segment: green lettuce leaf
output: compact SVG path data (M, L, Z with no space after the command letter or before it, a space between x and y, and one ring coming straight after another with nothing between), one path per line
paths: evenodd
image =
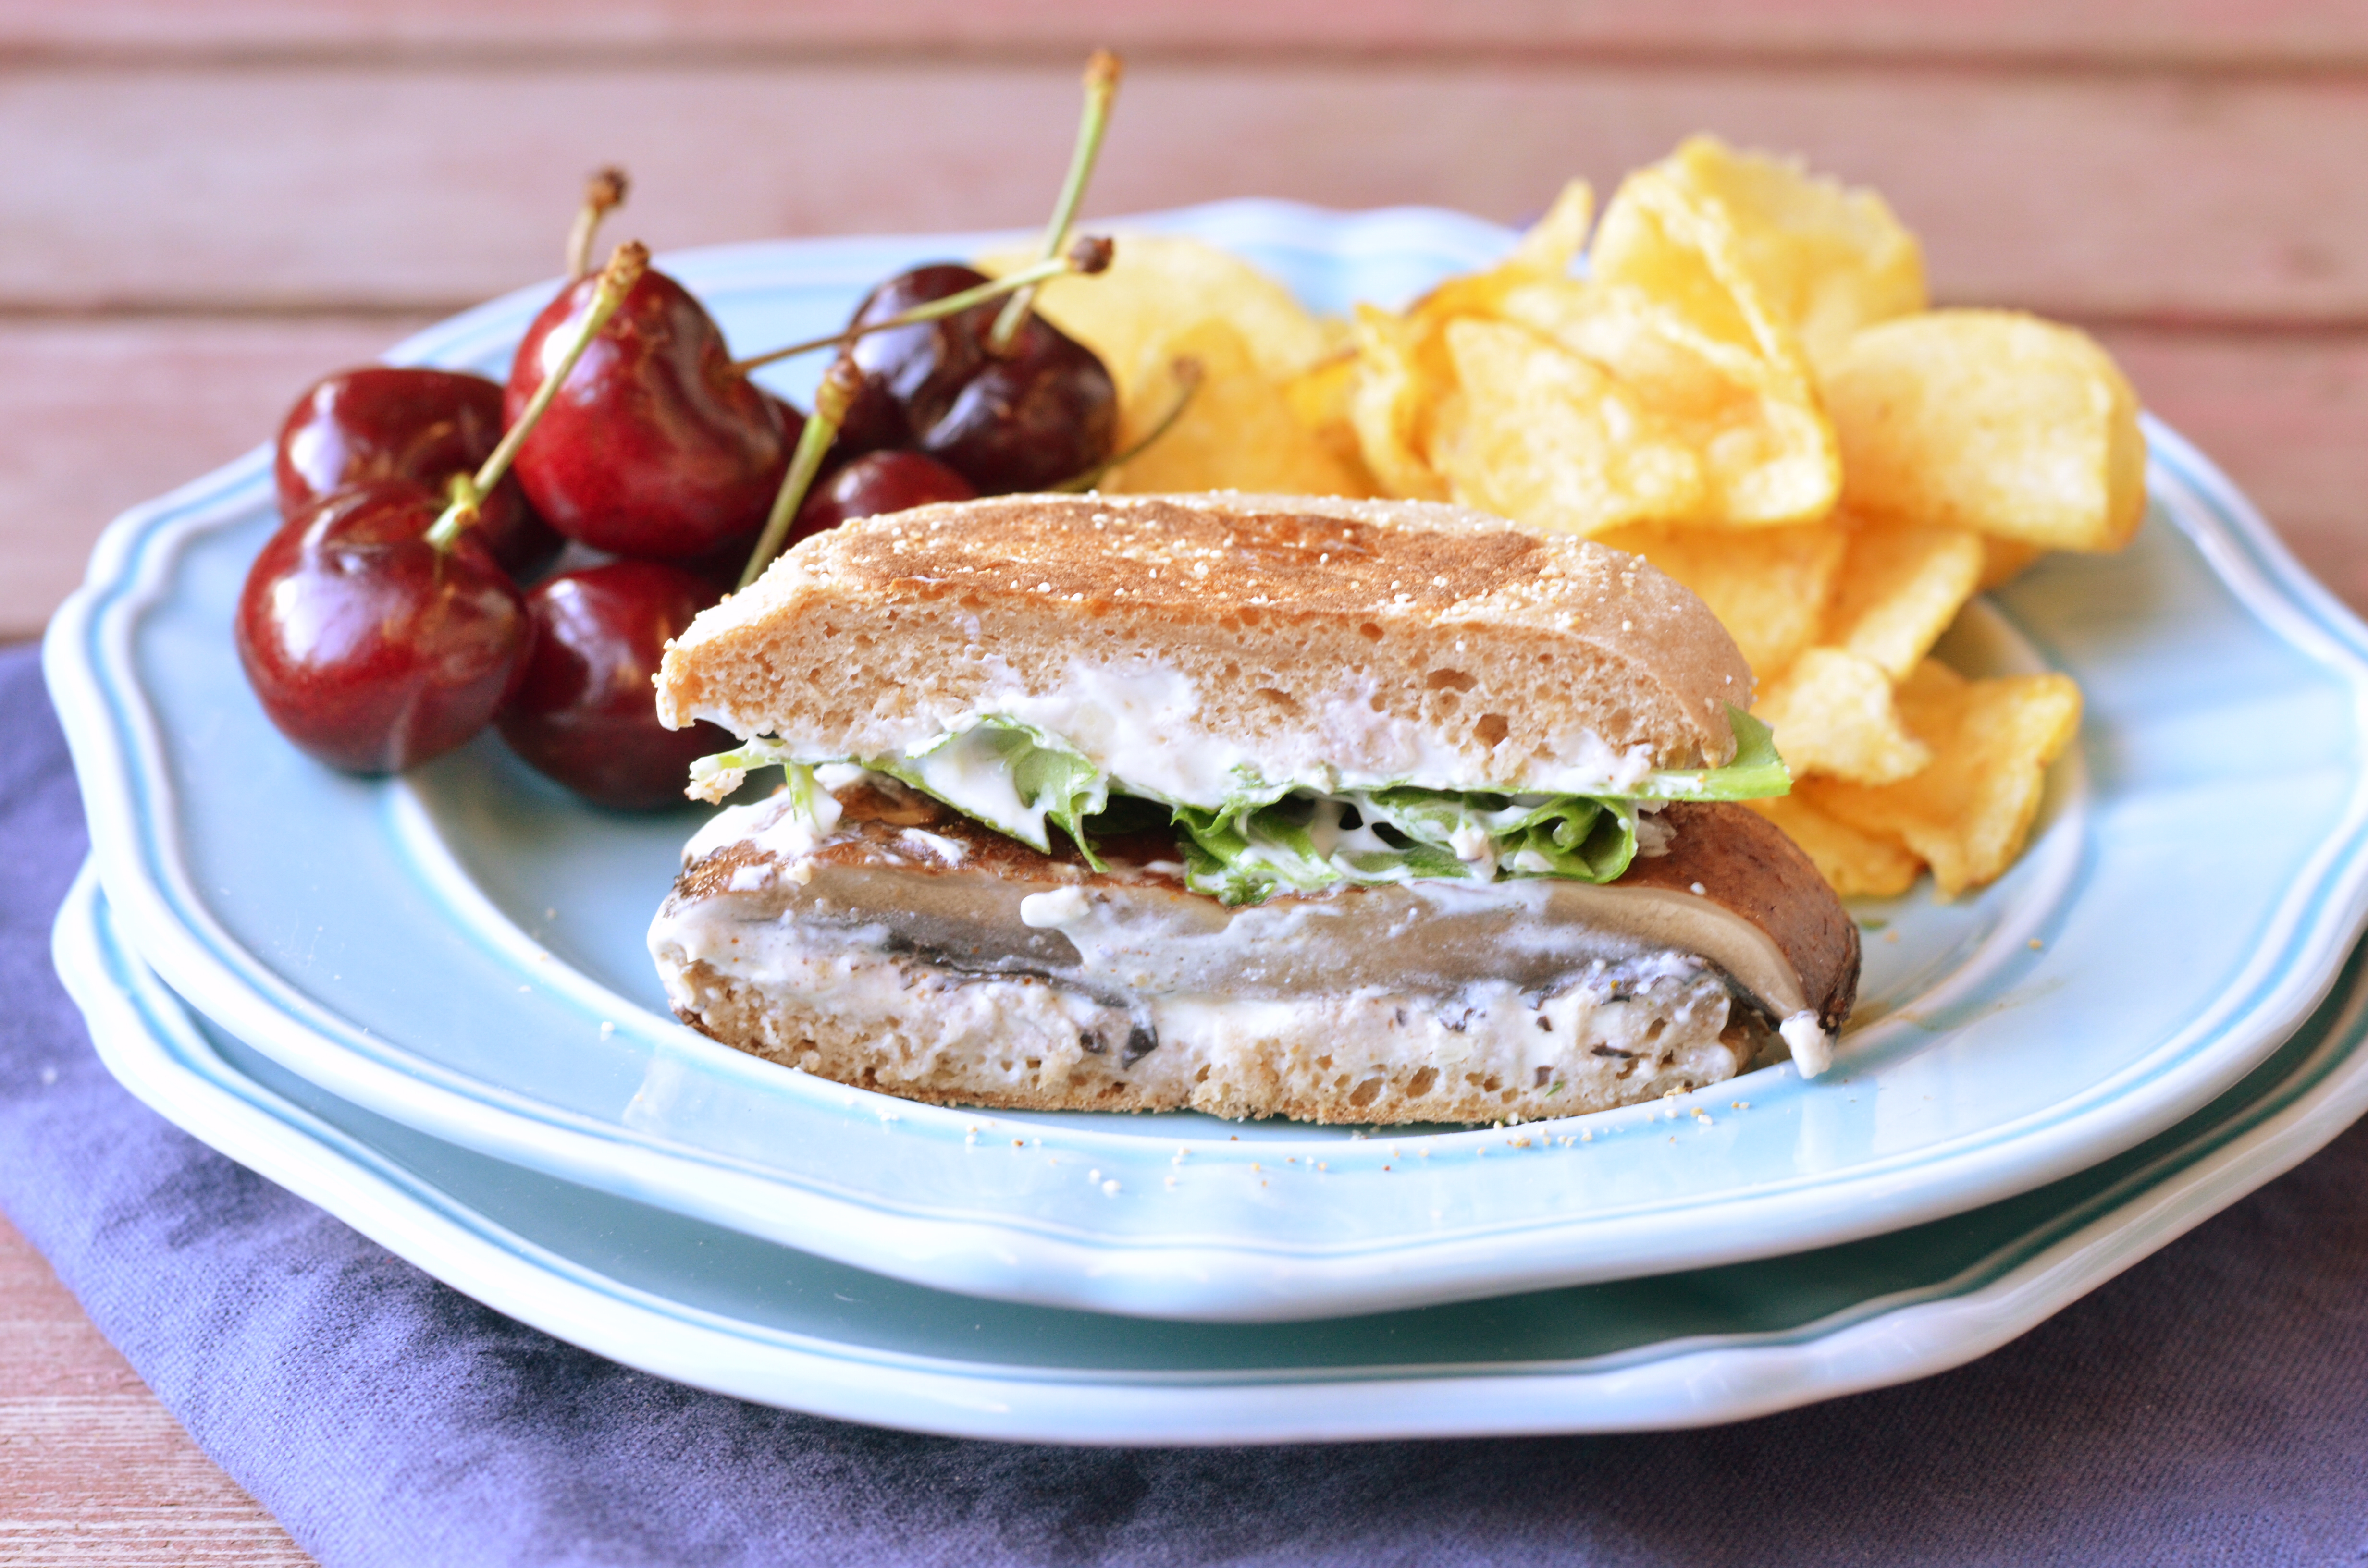
M1083 820L1106 809L1111 780L1087 757L1058 738L1013 719L990 714L962 730L935 738L903 754L864 760L862 766L895 778L993 828L1049 854L1048 822L1061 827L1097 871L1106 869L1088 842Z
M1716 769L1656 771L1647 775L1632 795L1634 799L1679 801L1737 801L1784 795L1791 790L1792 777L1776 749L1770 727L1730 704L1726 711L1738 746L1732 761Z
M1215 811L1178 807L1174 819L1184 835L1188 886L1233 904L1259 902L1281 891L1312 891L1344 881L1372 882L1438 878L1486 881L1500 875L1570 877L1596 882L1610 881L1624 871L1635 853L1635 816L1630 803L1583 797L1521 798L1401 787L1328 797L1298 792L1263 801L1244 800Z
M1738 750L1727 766L1713 769L1655 771L1623 797L1520 795L1398 786L1328 796L1267 783L1244 771L1223 805L1209 809L1164 801L1182 836L1188 886L1233 904L1257 903L1281 892L1312 892L1338 882L1547 876L1608 883L1625 872L1636 851L1637 801L1735 801L1784 794L1792 781L1766 725L1729 707ZM863 759L860 766L885 773L1004 834L1050 853L1050 826L1058 825L1097 870L1106 869L1090 844L1089 820L1107 810L1118 783L1062 738L1008 717L991 715L898 755ZM753 768L778 763L788 767L792 789L814 790L812 774L778 741L757 740L693 764L693 792L720 801Z

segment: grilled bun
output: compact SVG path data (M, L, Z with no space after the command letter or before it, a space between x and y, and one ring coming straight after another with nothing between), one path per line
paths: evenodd
M667 651L656 683L659 717L673 728L709 719L744 737L772 734L818 759L885 755L929 738L981 709L1009 708L1074 687L1084 666L1112 678L1152 668L1190 683L1194 722L1211 743L1256 758L1268 779L1516 791L1583 790L1609 756L1662 769L1719 767L1736 749L1726 711L1751 702L1750 671L1730 637L1699 599L1644 561L1585 540L1538 536L1486 515L1440 504L1221 494L1182 496L1026 495L930 506L848 524L789 551L753 586L702 615ZM1067 737L1100 764L1091 735Z

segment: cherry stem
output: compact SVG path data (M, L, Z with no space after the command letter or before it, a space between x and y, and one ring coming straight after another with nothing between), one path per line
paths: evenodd
M548 371L530 402L473 476L455 474L450 483L451 502L424 537L438 552L449 550L465 529L477 520L483 496L499 483L518 451L590 344L604 328L647 267L650 253L640 242L628 242L617 246L597 286L589 306L556 365Z
M1084 74L1085 102L1072 163L1042 244L1041 256L1047 260L1060 255L1093 172L1107 131L1110 113L1122 73L1121 58L1108 50L1097 50L1089 58ZM1035 291L1032 287L1012 295L985 339L988 351L1000 357L1008 353L1031 309Z
M572 283L580 280L590 273L592 251L598 231L606 215L624 202L630 184L624 169L612 165L596 171L587 180L585 196L574 221L566 248L567 278Z
M848 357L843 356L833 363L816 388L813 412L806 422L768 520L734 591L745 590L757 581L780 551L817 472L863 382L860 370Z
M928 322L959 313L976 305L1071 272L1090 275L1106 269L1115 251L1111 240L1085 235L1072 244L1065 256L1041 261L1020 270L877 321L852 326L832 335L803 341L734 362L734 369L742 373L822 348L842 346L876 332Z
M1171 362L1170 372L1179 389L1176 400L1152 428L1133 445L1074 476L1047 487L1051 493L1076 493L1092 490L1108 472L1139 455L1168 432L1184 413L1203 383L1205 370L1200 359L1181 356Z

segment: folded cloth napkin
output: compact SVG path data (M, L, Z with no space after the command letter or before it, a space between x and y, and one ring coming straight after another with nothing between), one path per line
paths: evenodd
M948 1440L866 1428L697 1392L609 1363L490 1312L169 1126L108 1077L49 964L49 924L85 850L84 823L64 749L28 649L0 654L0 1203L195 1438L327 1567L507 1564L1195 1564L2351 1562L2368 1560L2368 1127L2357 1128L2315 1159L1983 1362L1923 1382L1713 1430L1603 1437L1412 1442L1224 1450L1096 1450Z

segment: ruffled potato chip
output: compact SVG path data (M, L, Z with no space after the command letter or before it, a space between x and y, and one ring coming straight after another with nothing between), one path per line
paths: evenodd
M1477 318L1459 318L1447 323L1444 336L1460 390L1437 410L1431 459L1455 500L1552 531L1588 535L1638 518L1687 515L1702 490L1701 464L1691 447L1668 434L1624 384L1598 365L1517 325Z
M1827 813L1796 791L1793 795L1742 802L1775 824L1808 856L1823 879L1841 896L1895 896L1908 891L1923 868L1923 860L1895 836L1862 831Z
M1425 367L1424 331L1413 322L1371 306L1359 305L1352 323L1357 378L1348 398L1349 419L1356 433L1362 463L1386 494L1404 499L1448 500L1449 484L1432 466L1429 452L1432 415L1438 403L1454 392L1452 369L1441 363ZM1429 357L1435 361L1444 358L1435 351Z
M1827 404L1841 443L1847 506L1858 514L1959 528L2053 549L2111 551L2127 543L2144 516L2146 456L2135 394L2109 356L2082 332L2017 312L1949 309L1883 323L1855 335L1824 380Z
M1560 277L1567 275L1572 265L1585 246L1593 218L1592 188L1584 179L1567 182L1546 214L1526 232L1504 264L1507 268Z
M1362 474L1342 460L1294 411L1284 388L1265 377L1245 335L1225 320L1207 319L1162 342L1163 352L1199 362L1201 382L1177 421L1143 451L1107 477L1103 487L1117 492L1167 493L1232 488L1247 492L1359 495L1372 494ZM1167 413L1180 392L1171 381L1164 387L1144 382L1140 395L1125 403L1120 446L1131 446Z
M1984 562L1977 585L1978 591L1986 592L2012 581L2047 552L2044 547L2017 540L1987 537L1983 539Z
M1641 526L1621 528L1596 536L1603 544L1641 555L1701 597L1735 639L1756 676L1764 680L1785 669L1816 638L1834 592L1846 547L1847 532L1832 520L1785 527L1742 530L1713 527Z
M1864 834L1895 836L1930 865L1938 890L1946 898L1993 881L2019 856L2042 801L2046 767L2076 735L2082 708L2079 689L2066 676L2053 674L1969 680L1929 658L1897 689L1898 707L1909 729L1933 751L1931 765L1908 779L1879 787L1812 778L1795 785L1809 804Z
M1352 352L1339 352L1281 384L1281 392L1294 417L1339 463L1343 472L1354 476L1357 495L1377 495L1383 493L1364 465L1359 435L1352 418L1352 403L1357 385L1357 365Z
M1877 193L1809 174L1799 160L1734 150L1714 137L1697 134L1656 167L1702 199L1723 205L1736 235L1736 252L1761 298L1793 329L1810 363L1820 368L1832 360L1856 330L1877 322L1926 310L1929 301L1920 246ZM1611 271L1636 265L1620 254L1631 234L1624 229L1613 236Z
M1327 356L1337 345L1331 333L1281 285L1236 256L1199 240L1177 236L1120 233L1110 267L1097 276L1057 278L1038 290L1035 305L1050 322L1096 352L1117 382L1122 403L1133 403L1164 380L1176 353L1175 341L1209 321L1224 322L1238 335L1258 373L1273 382L1290 379ZM999 253L978 260L980 270L997 276L1037 259L1031 249Z
M1965 530L1870 521L1852 528L1823 641L1879 666L1892 680L1904 679L1924 657L1975 592L1986 560L1982 538Z
M1510 283L1496 302L1496 314L1540 332L1607 369L1660 424L1700 453L1704 489L1688 513L1661 515L1670 520L1713 522L1742 527L1780 525L1825 516L1839 484L1832 433L1803 372L1763 358L1756 348L1710 335L1681 312L1634 286L1540 278Z
M1889 676L1878 665L1842 649L1822 647L1808 649L1766 689L1751 711L1773 730L1776 747L1796 777L1823 776L1873 785L1892 784L1916 775L1934 760L1930 747L1905 725Z

